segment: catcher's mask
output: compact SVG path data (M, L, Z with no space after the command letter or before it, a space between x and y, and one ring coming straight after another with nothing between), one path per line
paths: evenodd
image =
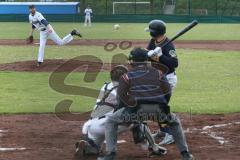
M128 72L128 68L126 66L122 65L118 65L116 66L111 70L110 75L112 81L114 81L118 82L121 76L126 73Z

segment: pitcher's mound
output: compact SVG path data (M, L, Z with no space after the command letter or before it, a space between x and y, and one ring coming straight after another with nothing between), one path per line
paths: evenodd
M111 67L112 66L108 63L104 63L104 64L98 62L94 62L86 61L75 60L57 59L47 59L49 60L45 60L38 68L36 61L23 61L10 63L0 64L0 71L9 71L28 72L52 72L56 70L57 70L60 72L65 72L74 71L72 70L79 72L87 72L85 71L92 72L105 71L109 71ZM76 68L75 70L73 69Z

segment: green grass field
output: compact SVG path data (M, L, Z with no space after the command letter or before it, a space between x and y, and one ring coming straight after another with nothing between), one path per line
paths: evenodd
M51 23L56 31L61 36L65 36L73 28L79 28L85 39L148 39L149 35L143 30L149 25L146 23L124 23L120 24L121 28L117 31L113 29L113 23L94 23L91 28L85 28L82 23ZM186 40L240 40L240 24L199 24L196 28L188 33L179 39ZM27 22L23 23L19 23L11 22L8 23L4 22L0 22L0 28L4 28L4 31L0 31L0 39L25 39L28 35L30 30L30 26ZM167 32L168 36L172 36L177 33L181 29L188 24L180 23L168 23L167 26ZM35 34L36 38L38 37L38 34Z
M111 57L112 52L106 52L103 47L99 46L89 47L91 46L58 46L54 45L52 46L47 46L45 50L47 59L67 59L82 55L94 55L101 58L103 61L107 61L111 62L112 55ZM9 63L18 61L35 60L37 56L38 52L38 45L34 46L19 46L15 47L11 46L0 46L0 54L1 60L0 58L0 63ZM118 49L113 52L115 53L121 53L123 52L119 49Z
M180 62L177 72L178 76L178 84L171 102L172 111L179 112L208 113L212 114L219 113L227 113L240 112L239 103L240 105L240 76L239 72L240 64L240 51L214 51L204 50L178 49L178 55ZM43 113L54 112L55 105L62 100L67 99L74 100L71 109L73 112L86 111L91 109L95 103L95 99L78 95L67 95L59 93L50 88L49 83L49 77L51 73L13 72L0 72L0 113ZM61 37L67 34L71 28L77 28L81 30L86 39L149 39L149 34L143 31L147 24L140 23L138 24L127 23L121 24L121 29L117 31L113 30L113 23L94 23L93 27L89 28L84 28L82 24L72 23L53 23L54 27ZM195 28L180 39L182 40L240 40L240 24L200 24ZM118 49L113 52L107 52L100 46L83 46L47 46L45 59L69 59L81 55L94 55L106 62L110 63L113 55L121 53L127 54L129 51L123 51ZM37 55L38 45L34 46L0 46L0 64L14 62L18 61L35 60ZM0 23L0 28L4 28L4 31L0 31L0 39L25 39L28 34L30 28L28 23L5 23ZM67 78L66 83L78 86L87 86L91 88L99 89L105 81L109 81L109 72L101 72L94 83L83 82L84 73L73 73ZM171 36L187 24L176 24L172 23L168 25L168 35ZM37 32L34 36L38 37Z
M179 49L178 52L180 63L180 65L177 71L178 75L178 84L171 102L173 111L180 112L189 112L190 110L194 113L225 113L240 112L238 105L240 101L238 97L240 93L240 76L238 72L240 67L240 56L239 52L209 51L199 50ZM1 81L0 86L0 113L33 113L54 112L55 105L62 100L69 99L74 101L71 110L75 112L88 110L93 107L95 100L94 98L72 95L65 95L57 92L50 88L48 80L51 73L39 73L17 72L0 72L0 77ZM72 46L65 46L61 47L53 46L48 46L46 50L46 58L53 59L72 58L79 55L95 55L100 58L105 62L111 62L112 55L123 52L118 50L111 53L105 52L102 47ZM19 46L15 47L0 46L0 55L1 59L0 63L7 63L11 62L35 59L37 47L23 47ZM102 72L94 83L87 83L82 81L84 73L73 73L67 78L66 83L78 86L88 86L91 88L99 89L104 82L109 80L109 73ZM59 52L60 50L65 52Z

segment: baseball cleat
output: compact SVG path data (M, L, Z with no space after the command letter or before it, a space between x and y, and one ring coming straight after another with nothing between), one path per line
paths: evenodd
M194 160L194 156L190 153L186 151L185 151L181 153L182 155L182 160Z
M163 147L159 146L156 146L158 147L153 150L152 148L149 148L149 153L150 151L149 156L149 157L158 156L166 155L167 153L167 149Z
M161 145L168 145L174 143L174 139L173 136L167 133L166 132L164 139L158 144Z
M81 140L75 144L75 157L77 158L81 158L85 157L85 148L87 147L88 143L88 142L84 140Z
M71 33L71 35L75 35L81 37L83 36L79 33L81 32L75 29L73 29Z
M104 155L106 156L98 157L97 160L115 160L116 158L116 153L115 152L111 152L111 153Z
M41 67L39 66L43 63L41 62L37 62L37 67Z

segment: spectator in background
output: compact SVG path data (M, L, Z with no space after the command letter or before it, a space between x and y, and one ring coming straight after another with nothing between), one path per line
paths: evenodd
M84 26L91 26L91 18L93 13L92 10L89 5L88 5L84 12L85 16L85 21Z

